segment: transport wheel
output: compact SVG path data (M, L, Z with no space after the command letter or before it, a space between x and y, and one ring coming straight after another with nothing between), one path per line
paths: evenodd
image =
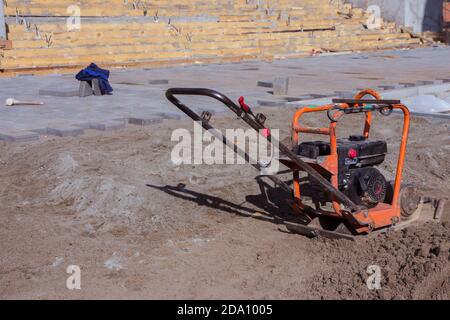
M421 197L416 187L412 186L405 186L400 192L400 200L401 214L404 219L410 219L412 216L417 210L418 209L421 202Z

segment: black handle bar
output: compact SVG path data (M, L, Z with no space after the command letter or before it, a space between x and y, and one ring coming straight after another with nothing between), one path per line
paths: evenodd
M240 107L235 104L231 99L220 93L216 91L210 89L200 88L171 88L166 91L166 95L167 99L180 109L180 110L186 114L195 121L202 121L202 119L199 115L194 112L179 100L175 95L182 95L203 96L210 97L217 100L221 102L234 112L239 116L241 116L243 112Z

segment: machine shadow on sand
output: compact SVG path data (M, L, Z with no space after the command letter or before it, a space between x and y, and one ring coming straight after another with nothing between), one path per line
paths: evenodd
M278 225L282 225L286 222L297 222L298 218L292 212L289 202L289 197L283 188L277 186L273 186L264 178L267 176L258 176L255 179L260 189L260 194L254 195L247 195L244 203L237 204L219 197L199 192L186 188L186 185L180 184L173 186L168 185L164 186L158 186L147 184L147 186L161 191L174 197L187 201L193 202L200 206L204 206L224 212L245 217L251 217L260 220L271 222ZM286 183L292 184L292 180Z

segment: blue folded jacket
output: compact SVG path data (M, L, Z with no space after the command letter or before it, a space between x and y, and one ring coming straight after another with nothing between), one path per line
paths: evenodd
M91 63L88 67L82 70L76 75L76 79L80 81L91 81L94 79L98 79L100 88L102 94L111 94L113 91L113 89L108 81L110 73L109 70L103 69L99 67L95 64Z

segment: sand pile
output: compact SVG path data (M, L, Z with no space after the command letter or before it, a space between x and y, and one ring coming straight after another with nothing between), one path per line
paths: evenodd
M430 223L386 235L379 235L373 239L361 240L357 242L341 241L325 241L320 244L326 253L323 258L323 266L331 266L322 274L317 276L313 282L312 291L315 298L328 299L450 299L450 223L445 222L441 224ZM381 290L368 290L367 281L369 275L366 271L371 264L381 267Z

